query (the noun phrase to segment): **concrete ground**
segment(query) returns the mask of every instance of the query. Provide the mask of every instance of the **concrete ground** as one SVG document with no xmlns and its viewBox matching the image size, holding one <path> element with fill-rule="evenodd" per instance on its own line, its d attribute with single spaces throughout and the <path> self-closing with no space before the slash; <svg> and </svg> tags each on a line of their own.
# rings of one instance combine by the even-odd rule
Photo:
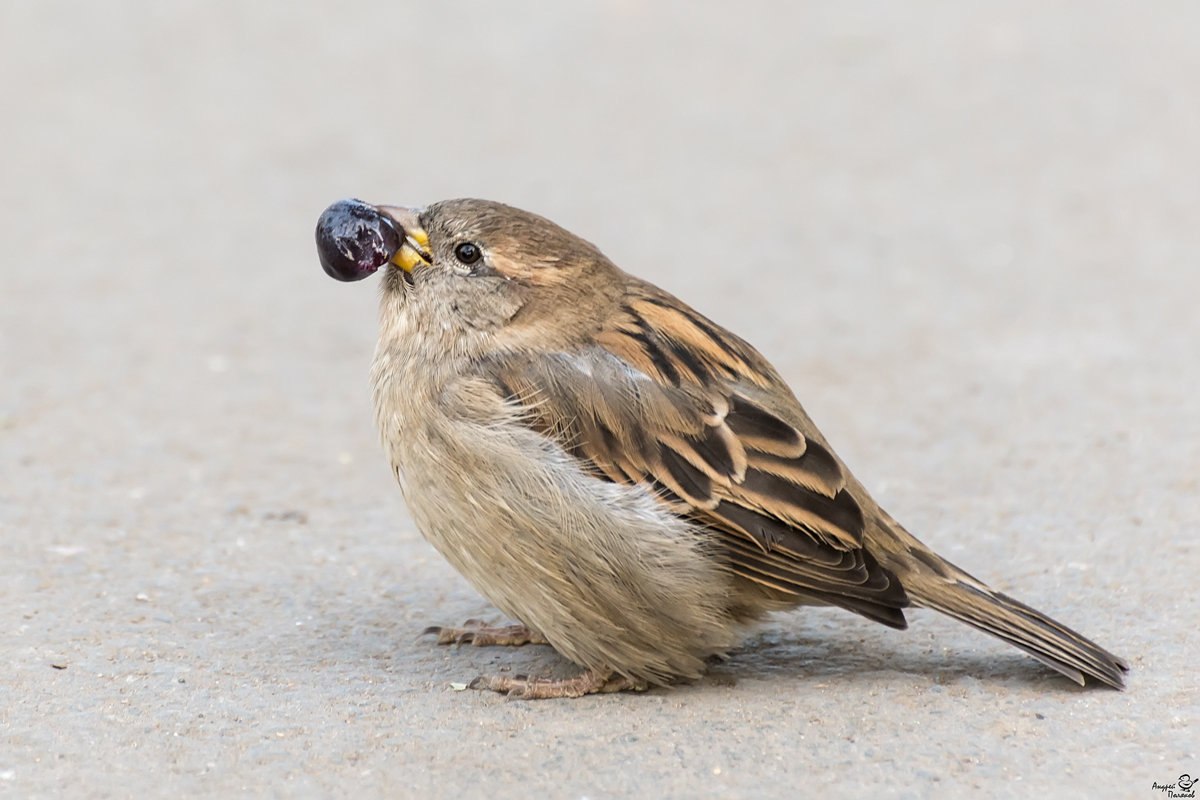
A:
<svg viewBox="0 0 1200 800">
<path fill-rule="evenodd" d="M 1200 774 L 1196 730 L 1200 553 L 1200 107 L 1197 3 L 786 3 L 752 16 L 726 3 L 613 3 L 5 3 L 0 10 L 0 236 L 0 795 L 15 797 L 1020 797 L 1155 798 L 1182 773 Z M 365 378 L 376 328 L 374 286 L 334 284 L 318 267 L 311 234 L 320 210 L 345 195 L 413 205 L 464 194 L 504 200 L 548 215 L 600 244 L 618 263 L 669 288 L 758 345 L 790 381 L 842 455 L 894 514 L 952 560 L 1096 638 L 1133 663 L 1128 691 L 1080 690 L 1016 651 L 925 611 L 901 634 L 831 610 L 780 616 L 703 682 L 669 691 L 530 704 L 453 688 L 484 670 L 563 671 L 550 650 L 439 649 L 417 635 L 425 626 L 498 615 L 425 544 L 408 517 L 375 439 Z"/>
</svg>

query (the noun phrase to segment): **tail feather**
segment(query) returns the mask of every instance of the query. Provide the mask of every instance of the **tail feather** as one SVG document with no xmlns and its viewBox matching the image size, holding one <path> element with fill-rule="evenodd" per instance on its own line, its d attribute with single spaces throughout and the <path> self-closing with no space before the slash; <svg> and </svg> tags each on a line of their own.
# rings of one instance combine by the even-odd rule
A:
<svg viewBox="0 0 1200 800">
<path fill-rule="evenodd" d="M 962 572 L 963 581 L 953 578 L 917 589 L 906 587 L 916 603 L 936 610 L 1012 644 L 1063 675 L 1084 686 L 1087 676 L 1117 689 L 1124 689 L 1124 675 L 1130 669 L 1126 662 L 1085 637 L 1036 610 L 999 592 L 994 592 Z"/>
</svg>

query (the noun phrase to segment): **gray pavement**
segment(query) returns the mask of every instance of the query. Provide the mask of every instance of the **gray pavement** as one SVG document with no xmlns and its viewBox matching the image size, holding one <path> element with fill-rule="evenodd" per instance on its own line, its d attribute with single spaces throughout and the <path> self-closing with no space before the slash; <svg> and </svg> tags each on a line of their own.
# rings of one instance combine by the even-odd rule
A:
<svg viewBox="0 0 1200 800">
<path fill-rule="evenodd" d="M 1159 798 L 1152 785 L 1200 772 L 1196 729 L 1200 553 L 1200 100 L 1200 5 L 1193 3 L 787 3 L 753 15 L 730 4 L 623 2 L 603 3 L 4 3 L 0 8 L 0 236 L 0 795 L 15 797 L 1016 797 Z M 330 282 L 317 265 L 311 231 L 324 205 L 345 196 L 413 204 L 464 194 L 499 199 L 546 214 L 600 244 L 618 263 L 669 288 L 758 345 L 790 381 L 841 454 L 897 517 L 954 561 L 1130 658 L 1129 691 L 1079 690 L 1015 651 L 925 611 L 901 634 L 831 610 L 780 616 L 701 684 L 639 695 L 528 704 L 451 688 L 486 669 L 563 670 L 549 650 L 438 649 L 416 636 L 424 626 L 497 615 L 415 532 L 375 440 L 365 376 L 374 340 L 375 288 Z"/>
</svg>

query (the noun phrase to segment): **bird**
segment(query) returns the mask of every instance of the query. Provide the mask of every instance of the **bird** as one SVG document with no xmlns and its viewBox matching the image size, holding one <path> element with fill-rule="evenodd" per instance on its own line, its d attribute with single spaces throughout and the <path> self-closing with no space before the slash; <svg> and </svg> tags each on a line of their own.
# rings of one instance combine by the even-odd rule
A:
<svg viewBox="0 0 1200 800">
<path fill-rule="evenodd" d="M 473 619 L 458 627 L 429 627 L 440 643 L 547 644 L 580 669 L 573 676 L 481 675 L 469 687 L 528 699 L 576 697 L 695 681 L 713 660 L 726 657 L 765 616 L 803 606 L 835 606 L 897 630 L 907 628 L 906 608 L 930 608 L 1008 642 L 1076 683 L 1123 688 L 1129 663 L 1048 616 L 992 588 L 927 548 L 880 506 L 832 449 L 778 371 L 752 346 L 673 295 L 617 267 L 598 247 L 541 216 L 499 202 L 456 198 L 417 208 L 341 200 L 324 210 L 316 229 L 318 256 L 326 274 L 341 281 L 359 281 L 382 269 L 379 335 L 370 372 L 374 413 L 385 452 L 416 526 L 435 549 L 514 624 L 489 626 Z"/>
</svg>

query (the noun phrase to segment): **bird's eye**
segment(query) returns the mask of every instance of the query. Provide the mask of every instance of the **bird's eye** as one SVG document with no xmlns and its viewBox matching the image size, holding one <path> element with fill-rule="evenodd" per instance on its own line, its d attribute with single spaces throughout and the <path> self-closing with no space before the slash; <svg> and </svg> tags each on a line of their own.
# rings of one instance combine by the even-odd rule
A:
<svg viewBox="0 0 1200 800">
<path fill-rule="evenodd" d="M 457 245 L 454 252 L 456 258 L 463 264 L 472 264 L 478 261 L 482 256 L 482 252 L 478 246 L 469 242 L 464 242 Z"/>
</svg>

